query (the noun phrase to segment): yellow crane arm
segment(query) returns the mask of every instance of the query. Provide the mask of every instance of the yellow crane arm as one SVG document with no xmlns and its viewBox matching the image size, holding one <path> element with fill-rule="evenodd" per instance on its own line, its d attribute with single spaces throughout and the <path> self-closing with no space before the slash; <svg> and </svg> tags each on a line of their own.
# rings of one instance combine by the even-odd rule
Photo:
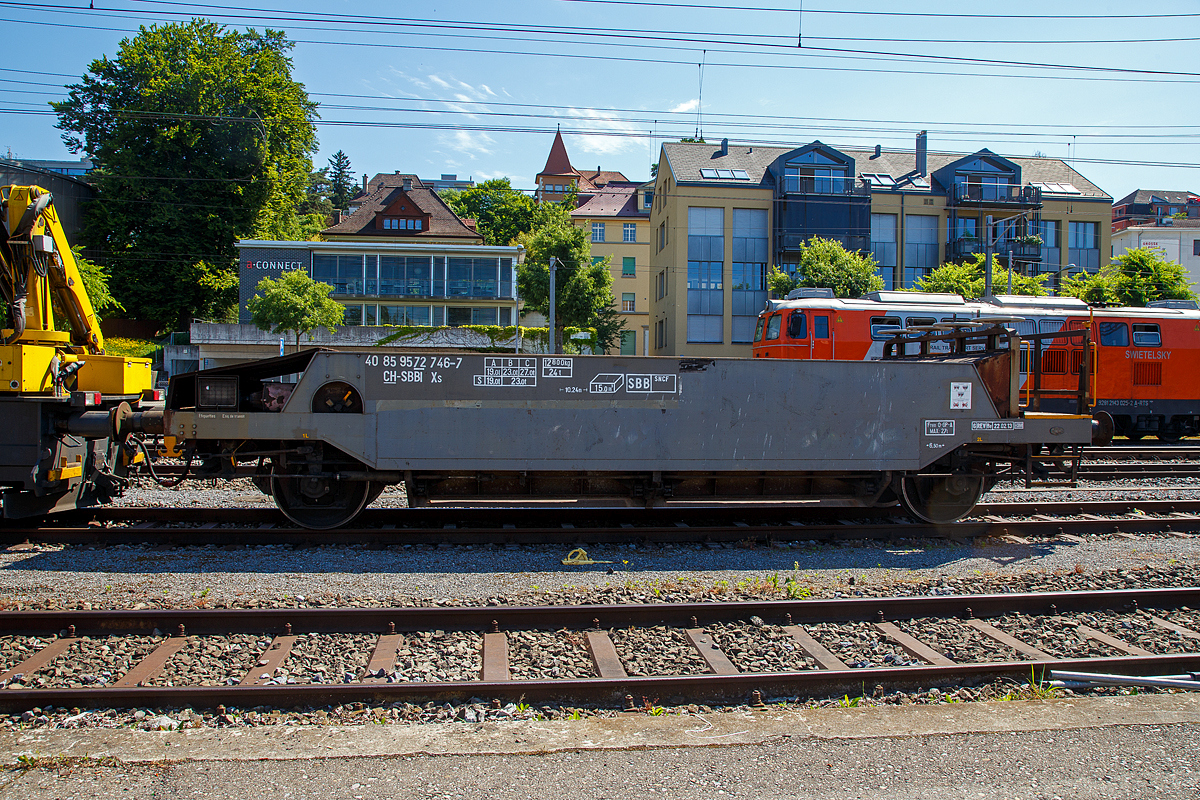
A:
<svg viewBox="0 0 1200 800">
<path fill-rule="evenodd" d="M 38 334 L 54 330 L 54 307 L 65 316 L 71 330 L 71 344 L 97 356 L 104 353 L 103 337 L 92 305 L 83 284 L 82 277 L 55 209 L 51 193 L 40 186 L 0 186 L 0 200 L 6 240 L 0 247 L 0 292 L 8 303 L 13 323 L 12 334 L 3 338 L 5 344 L 38 339 Z"/>
</svg>

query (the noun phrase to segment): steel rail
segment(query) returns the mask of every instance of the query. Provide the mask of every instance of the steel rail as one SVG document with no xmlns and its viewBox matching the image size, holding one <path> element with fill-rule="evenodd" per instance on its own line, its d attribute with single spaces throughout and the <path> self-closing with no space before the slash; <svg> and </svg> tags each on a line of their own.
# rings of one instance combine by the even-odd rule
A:
<svg viewBox="0 0 1200 800">
<path fill-rule="evenodd" d="M 276 509 L 97 509 L 94 514 L 107 522 L 136 522 L 135 526 L 92 525 L 69 522 L 31 527 L 10 523 L 0 527 L 0 546 L 29 542 L 76 544 L 126 544 L 149 543 L 200 546 L 288 544 L 298 546 L 366 544 L 375 547 L 451 544 L 676 543 L 761 543 L 775 541 L 893 540 L 927 538 L 971 539 L 1004 536 L 1051 538 L 1060 535 L 1163 533 L 1182 535 L 1200 533 L 1200 500 L 1081 501 L 1050 503 L 994 503 L 977 506 L 974 519 L 946 525 L 921 524 L 894 517 L 891 509 L 816 509 L 745 506 L 737 509 L 510 509 L 460 508 L 371 509 L 351 528 L 318 532 L 292 527 Z M 176 527 L 202 518 L 201 526 Z"/>
<path fill-rule="evenodd" d="M 68 611 L 0 612 L 0 634 L 43 635 L 65 630 L 73 637 L 176 629 L 180 635 L 313 632 L 318 633 L 373 632 L 382 635 L 428 629 L 480 631 L 586 629 L 660 625 L 695 629 L 707 624 L 760 617 L 769 624 L 794 625 L 828 622 L 903 620 L 927 617 L 979 619 L 1015 612 L 1038 614 L 1195 606 L 1200 599 L 1200 587 L 1101 591 L 923 597 L 593 606 L 335 609 L 151 609 L 127 611 Z M 179 707 L 319 705 L 350 702 L 439 701 L 485 697 L 532 701 L 625 702 L 636 707 L 636 698 L 653 698 L 653 702 L 738 701 L 819 693 L 865 692 L 866 684 L 903 688 L 987 682 L 1003 678 L 1025 680 L 1053 669 L 1082 669 L 1143 675 L 1193 671 L 1200 668 L 1200 653 L 1145 655 L 853 669 L 815 669 L 785 672 L 635 677 L 622 676 L 568 680 L 498 680 L 258 686 L 174 687 L 139 686 L 122 677 L 113 688 L 6 688 L 0 692 L 0 710 L 13 711 L 37 706 L 92 707 L 152 706 Z"/>
</svg>

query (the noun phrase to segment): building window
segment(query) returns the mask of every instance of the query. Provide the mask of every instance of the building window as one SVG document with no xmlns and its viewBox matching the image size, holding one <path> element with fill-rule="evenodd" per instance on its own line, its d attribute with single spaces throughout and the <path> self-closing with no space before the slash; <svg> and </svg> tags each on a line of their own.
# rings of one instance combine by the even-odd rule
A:
<svg viewBox="0 0 1200 800">
<path fill-rule="evenodd" d="M 620 355 L 636 355 L 636 332 L 632 331 L 621 331 Z"/>
<path fill-rule="evenodd" d="M 1061 255 L 1060 235 L 1059 233 L 1061 225 L 1059 220 L 1041 220 L 1033 232 L 1040 236 L 1042 240 L 1041 251 L 1041 261 L 1038 266 L 1040 270 L 1046 272 L 1056 272 L 1060 269 Z"/>
<path fill-rule="evenodd" d="M 660 251 L 664 248 L 666 243 L 665 232 L 665 222 L 660 224 L 658 232 L 658 250 Z"/>
<path fill-rule="evenodd" d="M 643 193 L 643 209 L 651 209 L 653 204 L 654 194 L 653 189 L 646 189 Z"/>
<path fill-rule="evenodd" d="M 1098 224 L 1094 222 L 1073 222 L 1068 222 L 1068 261 L 1089 272 L 1095 272 L 1099 270 L 1099 245 Z"/>
<path fill-rule="evenodd" d="M 364 292 L 364 255 L 342 256 L 313 254 L 312 277 L 316 280 L 333 286 L 332 295 L 362 296 Z"/>
<path fill-rule="evenodd" d="M 655 349 L 662 349 L 666 347 L 665 324 L 665 320 L 661 320 L 655 323 Z"/>
<path fill-rule="evenodd" d="M 601 222 L 592 222 L 592 242 L 605 242 L 605 223 Z"/>
<path fill-rule="evenodd" d="M 636 276 L 636 257 L 627 256 L 622 258 L 622 277 L 631 278 Z"/>
<path fill-rule="evenodd" d="M 938 238 L 939 218 L 935 216 L 917 215 L 905 215 L 904 289 L 913 288 L 917 281 L 938 266 Z"/>
<path fill-rule="evenodd" d="M 872 213 L 870 221 L 871 225 L 871 254 L 879 265 L 878 274 L 884 279 L 884 290 L 890 290 L 893 284 L 894 268 L 897 263 L 897 214 L 876 214 Z"/>
<path fill-rule="evenodd" d="M 662 300 L 667 295 L 667 288 L 666 271 L 662 270 L 656 277 L 656 299 Z"/>
<path fill-rule="evenodd" d="M 1197 240 L 1193 240 L 1193 256 L 1200 256 L 1200 239 L 1195 239 Z"/>
<path fill-rule="evenodd" d="M 723 342 L 723 308 L 724 208 L 690 207 L 688 211 L 688 279 L 687 310 L 687 342 L 718 343 Z"/>
<path fill-rule="evenodd" d="M 628 292 L 622 294 L 621 311 L 624 313 L 636 312 L 636 297 L 635 293 Z"/>
<path fill-rule="evenodd" d="M 767 276 L 769 241 L 767 217 L 767 209 L 732 209 L 732 246 L 731 297 L 731 342 L 748 343 L 752 341 L 758 315 L 764 306 L 768 297 Z"/>
<path fill-rule="evenodd" d="M 1097 224 L 1093 222 L 1069 222 L 1069 248 L 1076 249 L 1098 249 L 1097 234 Z"/>
<path fill-rule="evenodd" d="M 637 223 L 623 223 L 623 242 L 628 243 L 635 243 L 637 240 Z"/>
</svg>

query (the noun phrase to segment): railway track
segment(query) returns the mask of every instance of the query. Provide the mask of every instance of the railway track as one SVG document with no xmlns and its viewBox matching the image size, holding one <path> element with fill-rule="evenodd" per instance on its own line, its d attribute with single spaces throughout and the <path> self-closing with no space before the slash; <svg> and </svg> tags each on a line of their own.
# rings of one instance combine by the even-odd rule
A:
<svg viewBox="0 0 1200 800">
<path fill-rule="evenodd" d="M 877 685 L 891 691 L 934 686 L 972 686 L 1003 679 L 1027 682 L 1052 669 L 1139 675 L 1179 674 L 1200 668 L 1200 587 L 959 596 L 597 606 L 241 610 L 161 609 L 127 611 L 0 612 L 1 709 L 9 712 L 38 707 L 289 707 L 349 703 L 484 701 L 589 703 L 637 708 L 647 703 L 758 702 L 775 698 L 865 693 Z M 335 666 L 313 664 L 313 653 L 335 653 Z"/>
<path fill-rule="evenodd" d="M 144 543 L 163 545 L 219 546 L 283 544 L 305 546 L 361 544 L 374 547 L 456 544 L 482 545 L 651 542 L 664 543 L 737 543 L 747 546 L 775 542 L 943 538 L 966 539 L 996 537 L 1040 539 L 1100 534 L 1166 533 L 1184 537 L 1200 533 L 1200 500 L 1085 501 L 980 504 L 973 519 L 947 525 L 929 525 L 862 508 L 763 506 L 747 504 L 685 508 L 465 508 L 369 509 L 352 527 L 329 531 L 313 531 L 295 527 L 275 509 L 193 508 L 100 508 L 71 513 L 36 526 L 9 524 L 0 527 L 0 544 L 49 543 L 106 545 Z"/>
</svg>

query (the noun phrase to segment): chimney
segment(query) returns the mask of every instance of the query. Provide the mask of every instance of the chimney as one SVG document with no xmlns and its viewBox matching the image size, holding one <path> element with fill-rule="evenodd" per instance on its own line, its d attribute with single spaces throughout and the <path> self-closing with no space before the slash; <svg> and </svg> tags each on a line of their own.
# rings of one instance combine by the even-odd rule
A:
<svg viewBox="0 0 1200 800">
<path fill-rule="evenodd" d="M 927 175 L 927 130 L 922 130 L 917 134 L 916 141 L 916 171 L 918 175 L 923 176 Z"/>
<path fill-rule="evenodd" d="M 364 173 L 362 177 L 362 185 L 364 194 L 367 190 L 368 184 L 368 176 Z"/>
<path fill-rule="evenodd" d="M 721 144 L 720 156 L 728 155 L 728 145 L 729 143 L 727 138 L 723 138 Z"/>
<path fill-rule="evenodd" d="M 403 191 L 407 192 L 412 189 L 412 179 L 408 176 L 403 177 L 402 187 Z"/>
<path fill-rule="evenodd" d="M 875 147 L 873 155 L 869 158 L 874 159 L 881 157 L 881 145 L 877 144 Z"/>
</svg>

